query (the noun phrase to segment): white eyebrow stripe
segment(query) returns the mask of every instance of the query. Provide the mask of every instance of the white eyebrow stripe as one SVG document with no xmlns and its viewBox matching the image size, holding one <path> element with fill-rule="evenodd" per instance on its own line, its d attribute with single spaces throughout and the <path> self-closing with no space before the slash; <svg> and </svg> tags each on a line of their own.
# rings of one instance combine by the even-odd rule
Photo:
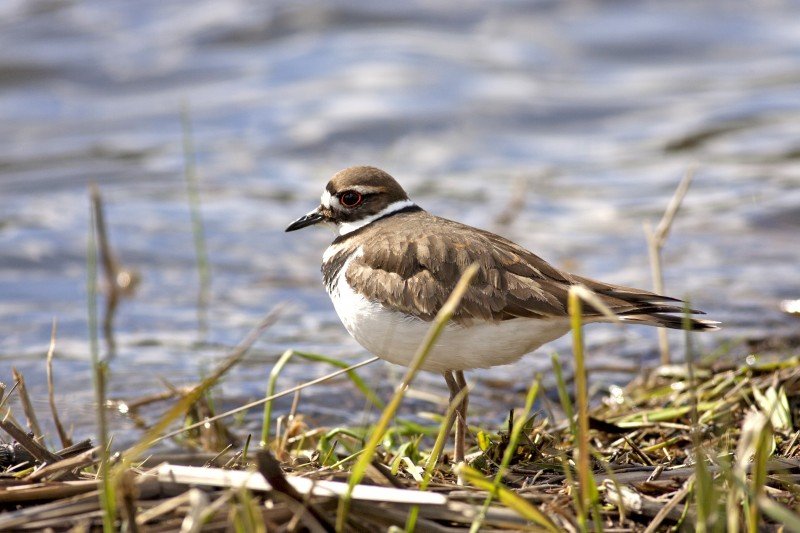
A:
<svg viewBox="0 0 800 533">
<path fill-rule="evenodd" d="M 358 185 L 346 189 L 348 190 L 352 190 L 357 192 L 363 195 L 369 194 L 373 194 L 378 193 L 383 191 L 383 189 L 375 187 Z"/>
</svg>

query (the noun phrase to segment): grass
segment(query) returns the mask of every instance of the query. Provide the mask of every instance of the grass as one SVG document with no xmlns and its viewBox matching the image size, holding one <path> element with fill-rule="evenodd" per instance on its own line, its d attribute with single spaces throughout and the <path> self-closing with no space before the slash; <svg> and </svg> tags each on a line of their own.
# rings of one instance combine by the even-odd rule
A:
<svg viewBox="0 0 800 533">
<path fill-rule="evenodd" d="M 513 424 L 508 443 L 503 454 L 501 462 L 491 483 L 485 479 L 481 473 L 465 465 L 459 465 L 466 478 L 473 484 L 488 491 L 486 498 L 480 512 L 470 527 L 470 533 L 476 533 L 481 530 L 487 513 L 492 502 L 496 498 L 536 525 L 550 531 L 558 531 L 555 526 L 542 511 L 502 486 L 502 480 L 510 463 L 516 454 L 521 434 L 539 391 L 541 376 L 537 376 L 528 391 L 524 407 L 517 419 Z"/>
<path fill-rule="evenodd" d="M 264 406 L 260 447 L 266 447 L 270 445 L 270 429 L 272 418 L 272 407 L 275 394 L 277 379 L 285 366 L 294 356 L 314 362 L 322 363 L 345 370 L 349 378 L 356 387 L 366 398 L 370 403 L 379 409 L 383 409 L 383 403 L 371 388 L 353 371 L 349 369 L 347 364 L 339 360 L 321 355 L 287 349 L 281 356 L 270 370 Z"/>
<path fill-rule="evenodd" d="M 107 427 L 107 413 L 103 407 L 106 403 L 106 390 L 107 366 L 106 362 L 100 359 L 99 350 L 97 300 L 97 264 L 98 252 L 96 234 L 96 212 L 93 205 L 90 209 L 90 224 L 88 233 L 87 256 L 87 309 L 90 353 L 93 372 L 93 380 L 95 392 L 95 401 L 98 406 L 97 413 L 97 423 L 101 456 L 98 467 L 98 474 L 101 486 L 100 499 L 103 512 L 103 530 L 107 533 L 115 532 L 116 514 L 116 497 L 114 485 L 109 474 L 110 444 Z"/>
<path fill-rule="evenodd" d="M 197 309 L 198 329 L 200 340 L 204 340 L 208 329 L 208 308 L 211 292 L 211 273 L 206 244 L 205 230 L 202 217 L 199 178 L 197 173 L 196 154 L 192 132 L 191 114 L 189 104 L 184 102 L 181 108 L 182 141 L 184 161 L 184 172 L 191 223 L 199 283 L 198 284 Z"/>
</svg>

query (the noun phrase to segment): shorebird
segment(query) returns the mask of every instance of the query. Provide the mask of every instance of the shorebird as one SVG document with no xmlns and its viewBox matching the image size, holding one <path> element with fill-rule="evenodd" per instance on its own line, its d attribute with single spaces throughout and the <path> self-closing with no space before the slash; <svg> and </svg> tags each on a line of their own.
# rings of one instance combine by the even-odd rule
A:
<svg viewBox="0 0 800 533">
<path fill-rule="evenodd" d="M 571 285 L 581 284 L 591 290 L 624 322 L 677 329 L 683 329 L 683 301 L 643 290 L 596 281 L 560 270 L 518 244 L 493 233 L 430 214 L 413 202 L 394 178 L 376 167 L 354 166 L 336 173 L 326 185 L 319 206 L 286 227 L 287 232 L 324 222 L 334 226 L 339 234 L 323 254 L 321 269 L 324 283 L 338 315 L 348 332 L 368 351 L 391 363 L 408 366 L 437 313 L 468 266 L 477 262 L 478 270 L 453 317 L 429 353 L 421 368 L 444 375 L 452 401 L 467 387 L 463 371 L 512 363 L 535 349 L 566 334 L 571 329 L 566 302 Z M 454 462 L 463 462 L 468 400 L 465 389 L 448 425 L 456 424 Z M 610 320 L 589 304 L 584 308 L 584 323 Z M 689 323 L 692 330 L 717 330 L 716 322 L 692 318 Z"/>
</svg>

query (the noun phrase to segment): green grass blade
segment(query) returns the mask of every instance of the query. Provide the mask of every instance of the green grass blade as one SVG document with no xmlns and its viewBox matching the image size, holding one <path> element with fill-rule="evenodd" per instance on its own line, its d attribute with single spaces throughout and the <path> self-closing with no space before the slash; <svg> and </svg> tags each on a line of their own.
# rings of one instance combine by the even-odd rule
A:
<svg viewBox="0 0 800 533">
<path fill-rule="evenodd" d="M 294 353 L 291 349 L 284 352 L 270 371 L 266 394 L 267 398 L 273 396 L 275 392 L 276 381 L 280 373 L 285 365 Z M 260 445 L 261 448 L 267 448 L 269 445 L 269 435 L 271 423 L 273 401 L 268 401 L 264 403 L 262 430 Z"/>
<path fill-rule="evenodd" d="M 751 477 L 751 499 L 748 516 L 748 529 L 749 533 L 757 533 L 760 528 L 760 513 L 761 511 L 760 498 L 763 494 L 767 479 L 767 462 L 771 454 L 774 446 L 773 435 L 773 429 L 769 421 L 769 418 L 765 417 L 764 422 L 758 434 L 752 466 Z"/>
<path fill-rule="evenodd" d="M 461 474 L 466 481 L 478 488 L 494 493 L 500 501 L 526 519 L 551 532 L 558 532 L 559 530 L 552 521 L 537 508 L 523 498 L 501 485 L 497 485 L 492 481 L 485 478 L 480 472 L 463 463 L 459 468 Z"/>
<path fill-rule="evenodd" d="M 208 328 L 208 322 L 207 311 L 210 295 L 211 277 L 205 237 L 205 232 L 201 212 L 199 187 L 196 169 L 196 154 L 193 139 L 189 106 L 184 102 L 181 108 L 181 118 L 184 164 L 184 174 L 186 183 L 192 231 L 196 257 L 199 281 L 197 305 L 198 329 L 202 339 Z"/>
<path fill-rule="evenodd" d="M 772 500 L 764 494 L 758 495 L 758 506 L 768 515 L 779 524 L 781 524 L 785 530 L 795 533 L 800 533 L 800 516 L 788 508 L 781 504 Z"/>
<path fill-rule="evenodd" d="M 588 529 L 588 513 L 591 508 L 595 521 L 596 530 L 599 523 L 599 495 L 592 471 L 590 459 L 591 455 L 589 439 L 589 410 L 588 393 L 582 324 L 582 300 L 589 290 L 581 286 L 572 286 L 568 295 L 568 309 L 570 318 L 573 341 L 573 351 L 575 363 L 574 373 L 575 377 L 575 397 L 577 413 L 577 427 L 578 431 L 575 452 L 575 458 L 579 483 L 579 497 L 578 522 L 582 530 Z"/>
<path fill-rule="evenodd" d="M 355 386 L 359 389 L 369 402 L 379 409 L 383 409 L 385 406 L 384 402 L 379 398 L 372 388 L 368 386 L 364 380 L 353 370 L 347 372 L 348 376 Z M 343 369 L 349 367 L 348 363 L 329 357 L 323 355 L 305 352 L 297 351 L 294 353 L 300 357 L 312 361 L 325 363 L 334 367 Z"/>
<path fill-rule="evenodd" d="M 90 206 L 90 222 L 87 249 L 87 305 L 90 351 L 92 365 L 98 430 L 101 458 L 99 468 L 101 483 L 100 498 L 103 511 L 103 528 L 106 533 L 113 533 L 116 529 L 116 501 L 114 484 L 109 475 L 109 438 L 107 429 L 106 410 L 106 397 L 107 367 L 106 363 L 100 360 L 99 351 L 97 309 L 97 263 L 96 216 L 95 207 Z M 92 189 L 93 194 L 97 195 L 97 186 L 93 184 Z"/>
<path fill-rule="evenodd" d="M 422 482 L 420 484 L 420 490 L 425 492 L 432 478 L 434 469 L 445 445 L 448 436 L 448 420 L 452 417 L 455 410 L 468 392 L 466 388 L 458 393 L 449 404 L 444 417 L 441 422 L 433 448 L 426 462 L 425 469 Z M 419 511 L 419 506 L 414 506 L 410 511 L 405 524 L 405 531 L 408 533 L 414 532 Z"/>
<path fill-rule="evenodd" d="M 573 406 L 568 393 L 563 375 L 563 369 L 558 354 L 554 353 L 550 356 L 556 380 L 558 394 L 560 403 L 569 423 L 571 432 L 575 440 L 577 440 L 577 427 L 575 419 Z"/>
</svg>

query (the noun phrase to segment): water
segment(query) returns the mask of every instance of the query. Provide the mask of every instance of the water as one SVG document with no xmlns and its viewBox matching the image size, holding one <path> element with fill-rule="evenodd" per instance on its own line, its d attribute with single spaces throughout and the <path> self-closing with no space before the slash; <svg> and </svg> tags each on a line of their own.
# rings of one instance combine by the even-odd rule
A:
<svg viewBox="0 0 800 533">
<path fill-rule="evenodd" d="M 90 383 L 85 292 L 89 181 L 101 184 L 114 253 L 143 276 L 136 298 L 123 302 L 116 320 L 118 354 L 111 364 L 110 395 L 128 398 L 197 380 L 277 302 L 289 303 L 279 322 L 260 340 L 252 360 L 233 372 L 220 389 L 220 405 L 231 406 L 262 395 L 270 365 L 283 350 L 296 347 L 356 362 L 366 355 L 345 333 L 321 287 L 318 263 L 331 235 L 321 229 L 286 235 L 282 228 L 313 207 L 331 173 L 364 162 L 390 170 L 421 205 L 439 214 L 500 232 L 574 272 L 629 285 L 650 286 L 643 222 L 656 223 L 682 174 L 693 165 L 698 173 L 664 251 L 667 290 L 725 322 L 724 331 L 695 339 L 704 348 L 726 341 L 796 331 L 797 321 L 778 312 L 778 301 L 800 295 L 798 228 L 800 221 L 800 11 L 796 2 L 461 2 L 457 11 L 445 2 L 395 2 L 109 1 L 10 0 L 0 5 L 0 377 L 9 383 L 12 364 L 23 372 L 42 413 L 46 412 L 44 361 L 53 317 L 59 321 L 55 375 L 62 414 L 81 436 L 92 433 L 94 411 Z M 181 107 L 188 108 L 201 183 L 202 209 L 213 282 L 206 344 L 197 347 L 197 274 L 185 184 Z M 489 386 L 500 383 L 521 391 L 536 372 L 550 368 L 546 349 L 515 365 L 473 375 L 475 412 L 496 423 L 520 398 Z M 595 325 L 588 334 L 592 366 L 634 366 L 657 357 L 653 330 Z M 362 420 L 363 401 L 344 380 L 304 392 L 301 408 L 312 424 Z M 279 388 L 329 371 L 316 363 L 289 364 Z M 361 372 L 387 394 L 400 370 L 381 363 Z M 505 225 L 501 216 L 521 193 L 525 204 Z M 419 387 L 443 393 L 439 376 L 426 375 Z M 113 418 L 121 440 L 132 438 L 129 421 Z M 410 409 L 441 410 L 418 400 Z M 598 387 L 612 378 L 593 373 Z M 552 345 L 566 354 L 567 341 Z"/>
</svg>

